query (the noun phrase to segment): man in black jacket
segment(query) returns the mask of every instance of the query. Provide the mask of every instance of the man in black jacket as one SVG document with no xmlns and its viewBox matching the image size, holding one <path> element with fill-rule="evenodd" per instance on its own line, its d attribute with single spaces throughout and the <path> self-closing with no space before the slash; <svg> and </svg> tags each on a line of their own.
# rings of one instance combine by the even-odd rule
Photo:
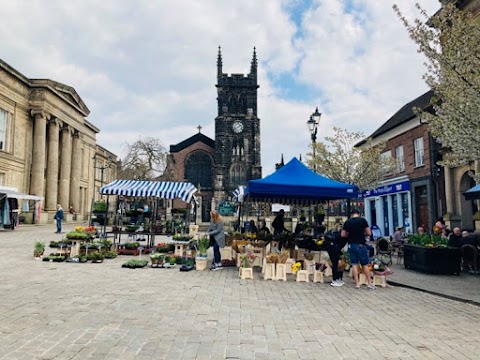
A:
<svg viewBox="0 0 480 360">
<path fill-rule="evenodd" d="M 338 271 L 338 264 L 343 248 L 347 242 L 347 238 L 342 238 L 340 232 L 334 231 L 330 231 L 324 234 L 325 243 L 325 247 L 328 254 L 332 263 L 332 279 L 331 286 L 340 287 L 344 285 L 342 278 L 343 269 L 340 271 Z"/>
</svg>

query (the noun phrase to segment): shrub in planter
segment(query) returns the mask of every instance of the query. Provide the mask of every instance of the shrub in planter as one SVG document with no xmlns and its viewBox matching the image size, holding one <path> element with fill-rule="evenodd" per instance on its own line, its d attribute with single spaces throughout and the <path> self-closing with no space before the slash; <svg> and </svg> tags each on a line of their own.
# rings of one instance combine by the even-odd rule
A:
<svg viewBox="0 0 480 360">
<path fill-rule="evenodd" d="M 67 262 L 84 263 L 86 263 L 88 261 L 87 256 L 83 255 L 76 255 L 78 256 L 74 256 L 68 259 L 67 258 Z"/>
<path fill-rule="evenodd" d="M 36 240 L 34 246 L 34 257 L 40 257 L 43 255 L 45 248 L 45 243 L 42 241 L 40 241 Z"/>
<path fill-rule="evenodd" d="M 103 252 L 104 257 L 107 259 L 112 259 L 117 257 L 117 253 L 114 251 L 107 251 Z"/>
<path fill-rule="evenodd" d="M 134 232 L 139 229 L 139 226 L 135 225 L 130 225 L 126 226 L 125 230 L 129 232 Z"/>
<path fill-rule="evenodd" d="M 104 258 L 105 258 L 103 254 L 100 252 L 92 252 L 94 253 L 89 253 L 87 257 L 88 260 L 93 260 L 91 261 L 95 263 L 102 262 L 103 262 Z"/>
<path fill-rule="evenodd" d="M 55 254 L 51 254 L 48 256 L 43 258 L 43 261 L 62 262 L 65 261 L 66 257 L 63 255 L 58 254 L 54 253 Z"/>
<path fill-rule="evenodd" d="M 128 243 L 124 244 L 125 249 L 134 250 L 135 250 L 141 245 L 137 242 L 131 242 L 133 243 Z"/>
<path fill-rule="evenodd" d="M 160 243 L 156 245 L 156 250 L 161 253 L 167 253 L 171 252 L 175 250 L 175 245 L 170 243 Z"/>
<path fill-rule="evenodd" d="M 174 235 L 172 239 L 173 241 L 184 242 L 188 242 L 190 241 L 190 237 L 187 235 Z"/>
<path fill-rule="evenodd" d="M 130 268 L 134 269 L 137 268 L 141 268 L 145 267 L 148 263 L 148 261 L 146 260 L 130 260 L 122 265 L 122 267 L 126 268 Z"/>
<path fill-rule="evenodd" d="M 74 231 L 66 234 L 67 239 L 74 240 L 83 240 L 87 239 L 88 235 L 86 233 Z"/>
<path fill-rule="evenodd" d="M 210 241 L 211 240 L 207 237 L 202 237 L 197 240 L 198 252 L 199 252 L 198 256 L 201 257 L 207 257 L 207 251 L 209 247 Z"/>
</svg>

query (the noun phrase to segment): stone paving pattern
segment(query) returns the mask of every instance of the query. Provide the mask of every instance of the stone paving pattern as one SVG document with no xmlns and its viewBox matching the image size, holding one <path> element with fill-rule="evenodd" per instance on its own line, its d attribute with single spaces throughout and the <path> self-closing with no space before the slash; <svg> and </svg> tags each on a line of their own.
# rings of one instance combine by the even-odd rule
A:
<svg viewBox="0 0 480 360">
<path fill-rule="evenodd" d="M 255 280 L 238 280 L 238 270 L 231 268 L 215 272 L 205 271 L 180 272 L 176 269 L 123 269 L 120 264 L 132 257 L 122 256 L 100 264 L 50 263 L 34 260 L 32 254 L 34 240 L 59 240 L 61 235 L 53 234 L 54 225 L 23 226 L 16 230 L 0 232 L 0 359 L 134 359 L 138 360 L 163 359 L 480 359 L 480 307 L 401 287 L 378 288 L 374 291 L 355 289 L 351 279 L 346 278 L 347 285 L 336 289 L 328 284 L 296 283 L 292 278 L 285 282 L 263 281 L 257 272 Z M 67 225 L 65 232 L 74 226 Z"/>
</svg>

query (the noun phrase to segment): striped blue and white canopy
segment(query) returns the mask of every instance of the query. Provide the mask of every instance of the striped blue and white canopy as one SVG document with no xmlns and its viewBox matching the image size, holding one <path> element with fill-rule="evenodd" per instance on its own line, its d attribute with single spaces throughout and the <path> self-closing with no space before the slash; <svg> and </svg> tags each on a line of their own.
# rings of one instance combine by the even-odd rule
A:
<svg viewBox="0 0 480 360">
<path fill-rule="evenodd" d="M 179 198 L 186 202 L 190 202 L 194 193 L 198 190 L 196 187 L 190 183 L 184 182 L 166 182 L 150 181 L 128 180 L 116 180 L 100 188 L 99 193 L 105 195 L 117 195 L 143 197 L 153 197 L 169 199 Z"/>
<path fill-rule="evenodd" d="M 245 186 L 240 185 L 236 190 L 232 192 L 232 193 L 234 197 L 236 202 L 243 202 L 244 200 L 245 190 Z"/>
</svg>

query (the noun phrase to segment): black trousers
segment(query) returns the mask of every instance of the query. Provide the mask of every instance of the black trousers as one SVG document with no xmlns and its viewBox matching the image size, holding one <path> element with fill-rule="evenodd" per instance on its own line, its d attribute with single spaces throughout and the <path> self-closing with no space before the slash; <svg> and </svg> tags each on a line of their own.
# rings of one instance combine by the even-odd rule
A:
<svg viewBox="0 0 480 360">
<path fill-rule="evenodd" d="M 341 250 L 337 245 L 333 244 L 327 244 L 326 249 L 332 263 L 332 279 L 333 281 L 337 280 L 342 277 L 343 273 L 342 275 L 338 270 L 338 263 L 340 258 L 341 252 Z"/>
</svg>

